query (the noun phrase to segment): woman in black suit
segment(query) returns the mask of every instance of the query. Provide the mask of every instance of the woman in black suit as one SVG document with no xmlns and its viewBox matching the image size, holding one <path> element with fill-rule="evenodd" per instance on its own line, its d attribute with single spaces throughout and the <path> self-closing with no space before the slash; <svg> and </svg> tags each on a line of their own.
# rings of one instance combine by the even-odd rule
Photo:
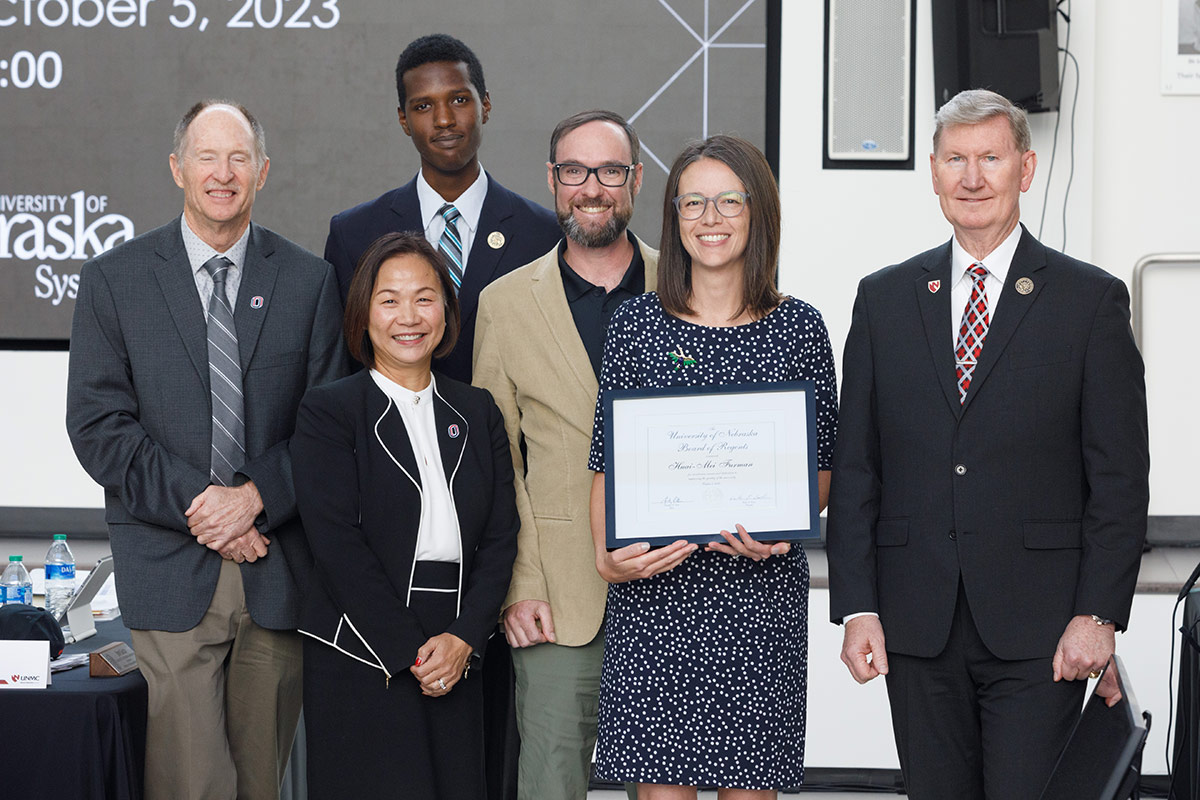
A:
<svg viewBox="0 0 1200 800">
<path fill-rule="evenodd" d="M 309 794 L 316 799 L 382 795 L 464 799 L 484 797 L 481 688 L 476 661 L 496 623 L 515 559 L 518 522 L 512 485 L 512 463 L 501 414 L 486 392 L 430 372 L 432 358 L 452 350 L 459 328 L 459 309 L 450 275 L 441 258 L 420 234 L 387 234 L 365 251 L 348 290 L 345 335 L 352 354 L 370 369 L 309 391 L 301 404 L 291 448 L 298 505 L 316 562 L 302 619 Z"/>
</svg>

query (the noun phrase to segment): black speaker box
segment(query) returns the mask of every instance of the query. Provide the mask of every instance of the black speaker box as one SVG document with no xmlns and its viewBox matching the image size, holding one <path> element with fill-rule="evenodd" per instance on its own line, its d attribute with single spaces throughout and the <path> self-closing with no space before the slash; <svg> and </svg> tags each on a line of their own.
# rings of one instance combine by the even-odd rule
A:
<svg viewBox="0 0 1200 800">
<path fill-rule="evenodd" d="M 931 0 L 935 89 L 935 105 L 938 109 L 961 90 L 982 88 L 995 91 L 1030 112 L 1057 110 L 1059 102 L 1057 14 L 1055 0 Z"/>
</svg>

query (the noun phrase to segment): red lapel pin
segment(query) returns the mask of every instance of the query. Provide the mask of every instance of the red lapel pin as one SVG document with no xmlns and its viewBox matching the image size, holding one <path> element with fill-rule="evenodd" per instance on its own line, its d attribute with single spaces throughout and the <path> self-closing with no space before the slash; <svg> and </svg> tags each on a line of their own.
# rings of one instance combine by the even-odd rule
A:
<svg viewBox="0 0 1200 800">
<path fill-rule="evenodd" d="M 928 282 L 928 288 L 931 293 L 935 293 L 939 291 L 941 284 L 941 280 L 932 280 Z"/>
</svg>

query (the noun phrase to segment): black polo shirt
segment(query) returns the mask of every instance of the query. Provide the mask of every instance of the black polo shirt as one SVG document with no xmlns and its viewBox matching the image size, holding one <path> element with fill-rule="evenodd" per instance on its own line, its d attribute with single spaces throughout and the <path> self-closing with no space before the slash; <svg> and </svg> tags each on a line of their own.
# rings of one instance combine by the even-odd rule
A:
<svg viewBox="0 0 1200 800">
<path fill-rule="evenodd" d="M 570 267 L 565 259 L 566 240 L 561 241 L 558 248 L 558 261 L 567 300 L 580 338 L 588 354 L 594 373 L 599 377 L 605 339 L 609 322 L 614 311 L 624 301 L 642 294 L 645 288 L 645 268 L 640 248 L 634 236 L 627 231 L 626 235 L 633 246 L 634 255 L 619 285 L 610 292 L 583 279 Z"/>
</svg>

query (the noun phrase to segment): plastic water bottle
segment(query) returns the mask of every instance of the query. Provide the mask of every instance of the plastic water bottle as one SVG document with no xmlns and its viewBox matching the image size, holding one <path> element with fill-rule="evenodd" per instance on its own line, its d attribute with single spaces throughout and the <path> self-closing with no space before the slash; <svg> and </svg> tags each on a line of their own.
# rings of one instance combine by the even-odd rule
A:
<svg viewBox="0 0 1200 800">
<path fill-rule="evenodd" d="M 75 590 L 75 559 L 68 545 L 64 534 L 56 534 L 52 545 L 48 551 L 45 560 L 45 608 L 57 619 L 65 611 Z"/>
<path fill-rule="evenodd" d="M 19 555 L 11 555 L 7 567 L 0 578 L 0 605 L 21 604 L 32 605 L 33 596 L 31 579 L 23 563 L 23 557 Z"/>
</svg>

